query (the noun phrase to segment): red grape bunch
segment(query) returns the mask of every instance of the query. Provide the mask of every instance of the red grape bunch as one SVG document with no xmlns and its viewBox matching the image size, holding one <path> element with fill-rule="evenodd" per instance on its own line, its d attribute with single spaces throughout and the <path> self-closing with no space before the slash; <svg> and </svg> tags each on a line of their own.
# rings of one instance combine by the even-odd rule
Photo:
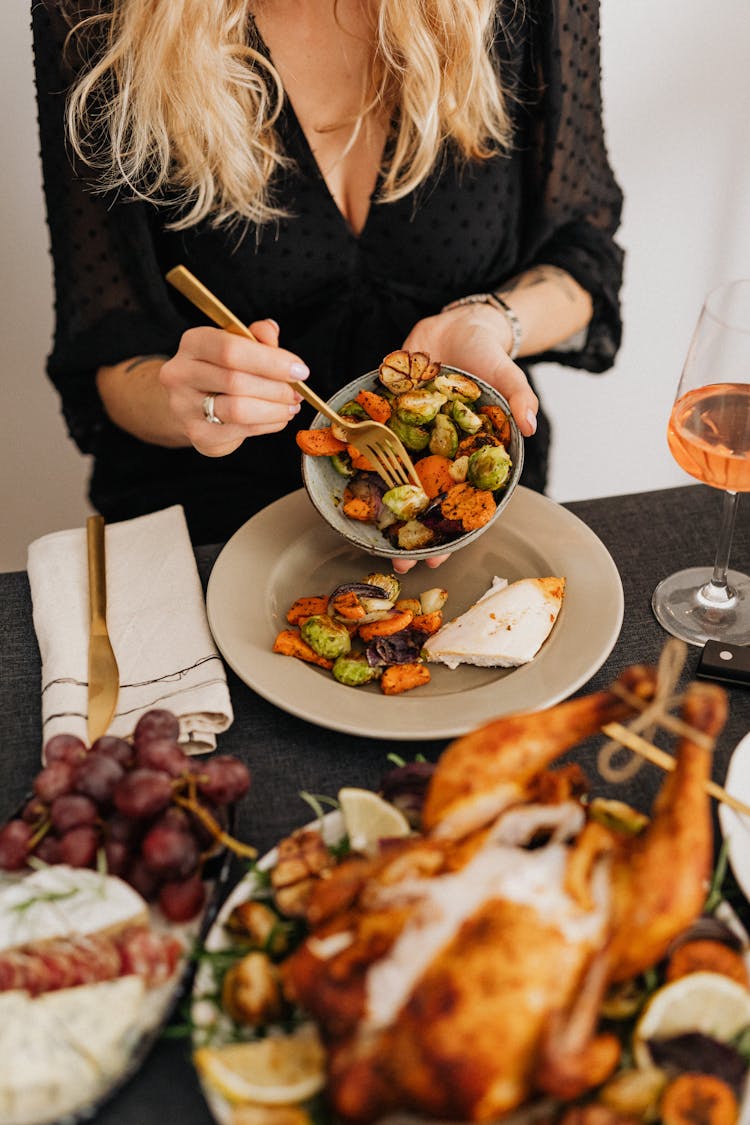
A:
<svg viewBox="0 0 750 1125">
<path fill-rule="evenodd" d="M 95 867 L 103 861 L 108 873 L 122 877 L 149 901 L 156 901 L 170 921 L 187 921 L 201 910 L 206 896 L 202 873 L 205 860 L 221 844 L 247 856 L 255 856 L 254 850 L 234 840 L 225 832 L 226 809 L 248 791 L 251 780 L 249 769 L 236 757 L 221 754 L 201 761 L 187 756 L 178 742 L 179 724 L 175 714 L 161 708 L 143 714 L 135 727 L 132 742 L 110 735 L 101 736 L 89 749 L 80 738 L 63 733 L 52 737 L 43 748 L 45 765 L 32 782 L 33 795 L 19 814 L 0 828 L 0 869 L 22 870 L 32 855 L 47 864 L 63 863 L 76 867 Z"/>
</svg>

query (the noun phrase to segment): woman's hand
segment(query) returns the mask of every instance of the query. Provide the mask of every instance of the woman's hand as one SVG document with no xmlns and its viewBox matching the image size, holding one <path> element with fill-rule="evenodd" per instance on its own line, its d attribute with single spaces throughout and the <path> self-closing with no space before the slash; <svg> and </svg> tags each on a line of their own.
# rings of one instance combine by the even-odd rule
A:
<svg viewBox="0 0 750 1125">
<path fill-rule="evenodd" d="M 487 304 L 476 303 L 445 311 L 419 321 L 410 332 L 403 345 L 406 350 L 427 352 L 434 360 L 457 367 L 482 379 L 497 389 L 507 400 L 521 432 L 527 438 L 536 431 L 536 419 L 539 403 L 521 368 L 509 358 L 508 349 L 511 345 L 511 328 L 501 312 Z"/>
<path fill-rule="evenodd" d="M 191 328 L 183 334 L 177 353 L 163 364 L 159 373 L 159 382 L 165 391 L 171 415 L 190 443 L 203 455 L 217 457 L 231 453 L 248 437 L 280 431 L 300 409 L 300 395 L 289 385 L 292 381 L 306 378 L 309 372 L 305 364 L 294 354 L 278 347 L 279 327 L 273 320 L 264 320 L 251 324 L 254 341 L 214 327 Z M 207 395 L 214 395 L 214 414 L 223 424 L 217 425 L 208 421 L 204 412 L 204 400 Z"/>
<path fill-rule="evenodd" d="M 475 375 L 496 388 L 507 400 L 523 436 L 530 436 L 536 431 L 536 416 L 539 404 L 522 369 L 510 359 L 507 350 L 511 344 L 511 329 L 503 315 L 491 306 L 477 303 L 446 311 L 419 321 L 406 338 L 402 347 L 411 351 L 423 351 L 439 362 L 449 364 Z M 393 570 L 403 575 L 415 565 L 414 561 L 392 559 Z M 426 565 L 431 568 L 439 566 L 450 556 L 444 555 L 426 559 Z"/>
</svg>

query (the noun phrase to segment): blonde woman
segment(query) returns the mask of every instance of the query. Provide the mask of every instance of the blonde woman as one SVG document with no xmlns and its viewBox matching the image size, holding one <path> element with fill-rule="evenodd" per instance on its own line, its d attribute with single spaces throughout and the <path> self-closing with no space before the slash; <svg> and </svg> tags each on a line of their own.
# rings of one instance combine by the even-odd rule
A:
<svg viewBox="0 0 750 1125">
<path fill-rule="evenodd" d="M 403 344 L 480 375 L 505 393 L 527 441 L 525 484 L 544 490 L 549 429 L 525 370 L 530 360 L 551 359 L 594 372 L 609 367 L 618 346 L 622 254 L 614 240 L 622 199 L 607 160 L 600 112 L 598 4 L 593 0 L 33 0 L 40 137 L 56 290 L 56 334 L 48 366 L 74 440 L 94 458 L 90 500 L 110 521 L 182 502 L 195 541 L 222 541 L 255 511 L 301 484 L 293 430 L 310 422 L 289 383 L 306 376 L 324 397 Z M 258 343 L 213 328 L 165 283 L 164 274 L 182 261 L 251 326 Z"/>
</svg>

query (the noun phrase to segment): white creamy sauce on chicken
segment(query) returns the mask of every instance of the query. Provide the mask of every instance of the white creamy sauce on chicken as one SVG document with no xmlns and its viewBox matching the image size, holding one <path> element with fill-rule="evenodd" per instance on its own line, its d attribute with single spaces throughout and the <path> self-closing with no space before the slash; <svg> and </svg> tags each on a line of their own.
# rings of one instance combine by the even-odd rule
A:
<svg viewBox="0 0 750 1125">
<path fill-rule="evenodd" d="M 609 886 L 606 868 L 600 864 L 595 869 L 591 887 L 594 907 L 587 911 L 566 892 L 564 882 L 569 851 L 564 844 L 555 841 L 532 851 L 510 846 L 492 837 L 461 871 L 427 879 L 412 879 L 378 891 L 378 902 L 384 905 L 406 900 L 414 904 L 413 914 L 387 955 L 372 965 L 367 973 L 365 1018 L 362 1031 L 375 1031 L 391 1024 L 433 959 L 456 935 L 464 923 L 474 916 L 484 903 L 496 899 L 525 905 L 535 910 L 541 923 L 555 926 L 566 941 L 575 944 L 596 942 L 602 935 L 608 914 Z"/>
</svg>

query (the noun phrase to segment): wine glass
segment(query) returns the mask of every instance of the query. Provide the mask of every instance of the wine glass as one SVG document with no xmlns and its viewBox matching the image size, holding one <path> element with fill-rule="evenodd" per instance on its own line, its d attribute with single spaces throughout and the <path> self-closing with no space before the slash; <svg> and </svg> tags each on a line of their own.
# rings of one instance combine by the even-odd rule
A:
<svg viewBox="0 0 750 1125">
<path fill-rule="evenodd" d="M 652 608 L 661 625 L 671 634 L 691 644 L 703 645 L 710 639 L 736 644 L 750 644 L 750 576 L 728 569 L 739 494 L 750 491 L 750 279 L 740 279 L 717 287 L 706 296 L 689 348 L 668 425 L 668 444 L 673 457 L 688 474 L 724 493 L 719 540 L 713 567 L 693 567 L 674 573 L 659 583 L 652 596 Z"/>
</svg>

